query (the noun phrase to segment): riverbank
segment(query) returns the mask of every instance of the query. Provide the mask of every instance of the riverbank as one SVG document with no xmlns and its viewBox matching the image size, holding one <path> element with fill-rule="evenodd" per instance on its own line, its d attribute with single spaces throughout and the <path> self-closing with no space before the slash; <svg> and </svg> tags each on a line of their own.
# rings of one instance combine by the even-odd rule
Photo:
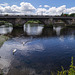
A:
<svg viewBox="0 0 75 75">
<path fill-rule="evenodd" d="M 5 41 L 9 39 L 10 38 L 4 35 L 0 35 L 0 48 L 2 46 Z"/>
</svg>

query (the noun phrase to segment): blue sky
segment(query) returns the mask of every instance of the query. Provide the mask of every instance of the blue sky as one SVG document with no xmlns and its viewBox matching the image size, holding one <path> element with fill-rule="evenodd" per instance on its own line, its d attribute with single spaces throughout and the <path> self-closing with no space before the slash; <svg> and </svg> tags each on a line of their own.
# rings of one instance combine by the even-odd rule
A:
<svg viewBox="0 0 75 75">
<path fill-rule="evenodd" d="M 41 14 L 46 15 L 61 15 L 63 13 L 69 13 L 67 14 L 75 13 L 75 0 L 0 0 L 0 14 L 6 14 L 4 13 L 8 14 L 6 13 L 11 14 L 11 13 L 14 14 L 18 14 L 31 15 L 35 14 L 36 16 L 36 14 L 43 15 Z"/>
<path fill-rule="evenodd" d="M 15 4 L 19 6 L 20 3 L 23 2 L 29 2 L 30 3 L 37 8 L 39 5 L 48 5 L 52 7 L 54 7 L 52 6 L 58 7 L 62 5 L 66 5 L 68 7 L 66 8 L 74 7 L 75 5 L 75 0 L 0 0 L 0 3 L 8 3 L 10 5 L 14 5 Z"/>
</svg>

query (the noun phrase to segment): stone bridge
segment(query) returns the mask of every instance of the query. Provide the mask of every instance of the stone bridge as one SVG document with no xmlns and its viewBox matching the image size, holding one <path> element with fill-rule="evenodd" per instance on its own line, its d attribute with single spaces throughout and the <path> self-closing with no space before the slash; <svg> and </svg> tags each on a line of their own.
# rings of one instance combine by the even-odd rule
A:
<svg viewBox="0 0 75 75">
<path fill-rule="evenodd" d="M 6 15 L 0 15 L 0 21 L 6 21 L 13 24 L 14 28 L 16 26 L 14 25 L 20 24 L 18 25 L 23 26 L 27 21 L 32 20 L 38 20 L 46 26 L 48 26 L 54 24 L 56 20 L 61 20 L 65 22 L 65 24 L 67 24 L 71 25 L 73 20 L 75 20 L 75 17 L 67 17 L 57 16 L 53 16 L 39 15 L 10 15 L 4 16 Z"/>
</svg>

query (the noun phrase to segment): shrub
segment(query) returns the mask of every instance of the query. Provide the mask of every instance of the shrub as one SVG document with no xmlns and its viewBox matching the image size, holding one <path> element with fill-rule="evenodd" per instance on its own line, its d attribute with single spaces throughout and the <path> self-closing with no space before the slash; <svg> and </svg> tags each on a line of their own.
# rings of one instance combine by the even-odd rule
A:
<svg viewBox="0 0 75 75">
<path fill-rule="evenodd" d="M 64 70 L 63 66 L 62 69 L 63 70 L 59 72 L 59 70 L 57 75 L 75 75 L 75 66 L 73 64 L 73 57 L 71 58 L 71 62 L 70 69 L 68 70 Z"/>
</svg>

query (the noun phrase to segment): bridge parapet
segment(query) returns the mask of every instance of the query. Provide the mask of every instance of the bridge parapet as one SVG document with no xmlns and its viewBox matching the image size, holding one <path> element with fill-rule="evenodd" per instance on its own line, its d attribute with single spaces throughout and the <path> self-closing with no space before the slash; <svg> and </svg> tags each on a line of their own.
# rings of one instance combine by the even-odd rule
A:
<svg viewBox="0 0 75 75">
<path fill-rule="evenodd" d="M 68 17 L 60 16 L 54 16 L 42 15 L 10 15 L 6 16 L 4 15 L 0 15 L 0 18 L 47 18 L 60 19 L 75 19 L 75 17 L 70 17 L 66 16 Z"/>
</svg>

